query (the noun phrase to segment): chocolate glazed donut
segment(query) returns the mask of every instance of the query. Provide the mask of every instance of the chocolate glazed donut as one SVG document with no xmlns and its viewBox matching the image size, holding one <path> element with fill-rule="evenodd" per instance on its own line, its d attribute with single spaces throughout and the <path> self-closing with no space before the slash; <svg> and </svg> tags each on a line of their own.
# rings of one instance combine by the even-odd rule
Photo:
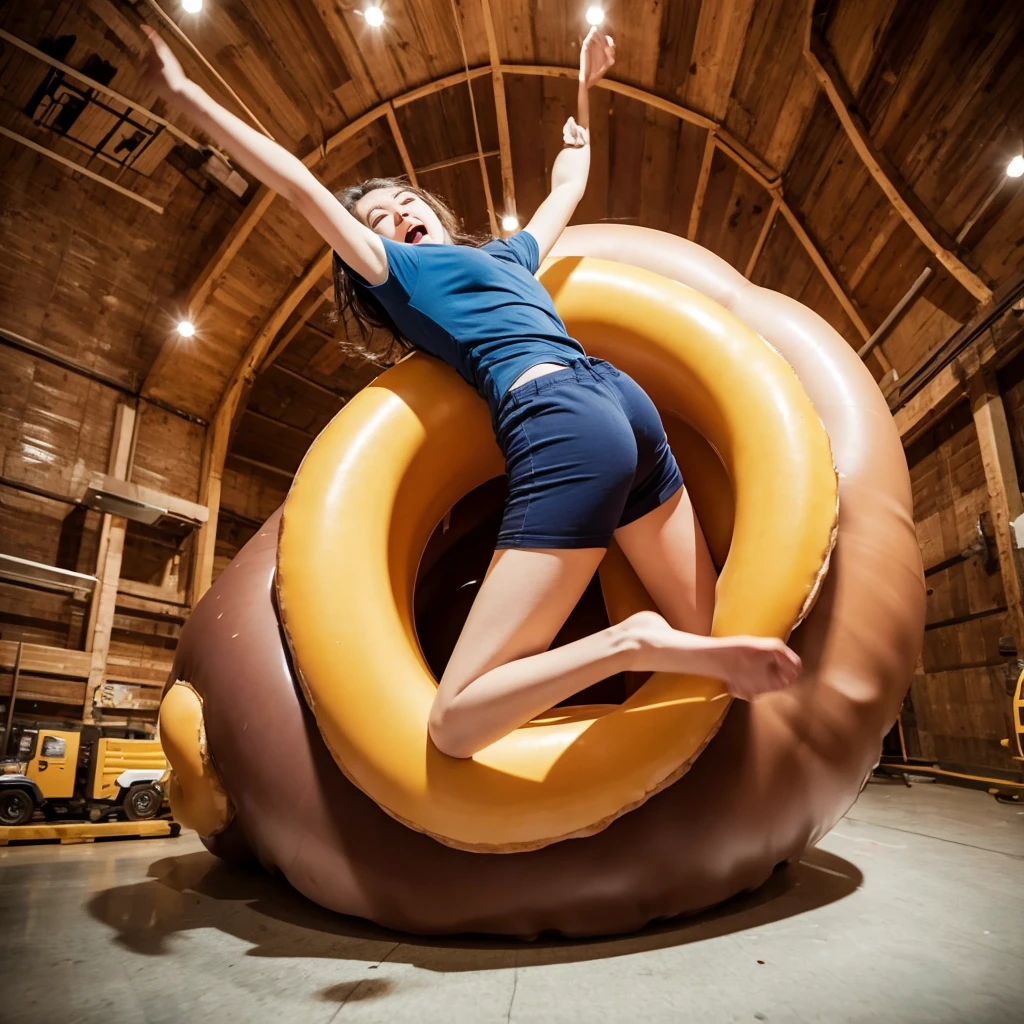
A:
<svg viewBox="0 0 1024 1024">
<path fill-rule="evenodd" d="M 821 318 L 791 298 L 751 285 L 732 267 L 699 246 L 671 235 L 636 227 L 585 226 L 566 230 L 553 256 L 590 256 L 632 264 L 689 285 L 720 302 L 777 348 L 794 368 L 829 433 L 840 480 L 839 530 L 830 570 L 816 605 L 790 641 L 804 659 L 805 675 L 792 690 L 733 705 L 721 730 L 683 778 L 598 834 L 526 853 L 478 854 L 456 850 L 402 826 L 345 780 L 325 746 L 293 676 L 272 598 L 279 513 L 270 518 L 199 604 L 182 633 L 170 681 L 186 680 L 203 699 L 206 747 L 234 807 L 229 827 L 204 841 L 212 852 L 230 858 L 247 848 L 309 898 L 329 908 L 412 933 L 438 934 L 468 931 L 530 937 L 546 930 L 578 937 L 627 932 L 654 920 L 698 911 L 764 883 L 778 863 L 795 857 L 826 834 L 857 798 L 909 684 L 923 635 L 924 585 L 905 457 L 888 409 L 868 371 L 843 339 Z"/>
</svg>

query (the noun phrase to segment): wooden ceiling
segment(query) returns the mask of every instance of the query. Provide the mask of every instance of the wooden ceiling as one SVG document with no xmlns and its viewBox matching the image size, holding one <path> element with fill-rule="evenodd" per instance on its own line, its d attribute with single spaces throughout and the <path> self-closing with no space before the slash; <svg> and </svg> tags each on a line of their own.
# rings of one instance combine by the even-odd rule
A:
<svg viewBox="0 0 1024 1024">
<path fill-rule="evenodd" d="M 904 375 L 970 318 L 984 294 L 1024 266 L 1024 187 L 1003 174 L 1024 136 L 1024 6 L 1014 0 L 819 0 L 606 0 L 607 27 L 618 43 L 619 62 L 593 102 L 593 177 L 575 220 L 637 223 L 696 238 L 757 282 L 789 293 L 814 308 L 859 349 L 928 266 L 933 274 L 900 322 L 867 360 L 878 379 L 891 368 Z M 303 448 L 336 408 L 377 370 L 340 350 L 324 290 L 323 244 L 285 203 L 253 182 L 242 200 L 185 166 L 167 133 L 149 161 L 118 169 L 32 119 L 32 100 L 50 69 L 37 58 L 0 39 L 1 126 L 165 208 L 161 214 L 6 137 L 0 137 L 0 326 L 203 422 L 228 413 L 234 456 L 292 472 Z M 59 37 L 74 37 L 61 61 L 80 70 L 94 54 L 114 70 L 109 86 L 198 139 L 199 132 L 140 85 L 136 68 L 142 20 L 159 27 L 187 68 L 213 95 L 297 154 L 332 188 L 372 175 L 408 173 L 449 199 L 472 229 L 485 230 L 510 207 L 525 221 L 544 195 L 562 124 L 572 110 L 585 3 L 538 0 L 386 0 L 384 28 L 367 27 L 355 5 L 334 0 L 208 0 L 198 17 L 150 0 L 37 0 L 0 9 L 0 28 L 25 43 L 48 51 Z M 194 339 L 178 340 L 172 326 L 190 310 L 198 329 Z"/>
</svg>

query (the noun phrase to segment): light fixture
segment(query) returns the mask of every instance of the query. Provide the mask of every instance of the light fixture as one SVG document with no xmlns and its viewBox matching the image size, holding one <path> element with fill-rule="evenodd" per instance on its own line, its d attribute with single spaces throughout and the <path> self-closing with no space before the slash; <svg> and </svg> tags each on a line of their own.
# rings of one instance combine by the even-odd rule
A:
<svg viewBox="0 0 1024 1024">
<path fill-rule="evenodd" d="M 201 11 L 203 4 L 203 0 L 181 0 L 181 5 L 186 12 L 192 14 L 196 14 Z"/>
<path fill-rule="evenodd" d="M 519 226 L 519 221 L 517 217 L 513 215 L 507 215 L 502 218 L 501 225 L 502 229 L 507 232 L 513 232 L 517 230 Z"/>
<path fill-rule="evenodd" d="M 1018 178 L 1024 175 L 1024 154 L 1018 154 L 1008 164 L 1006 170 L 1006 176 L 1013 178 Z"/>
<path fill-rule="evenodd" d="M 384 15 L 380 6 L 372 5 L 364 9 L 363 14 L 366 23 L 372 27 L 380 27 L 384 21 Z"/>
<path fill-rule="evenodd" d="M 596 26 L 602 24 L 604 17 L 604 11 L 600 6 L 592 5 L 586 10 L 586 19 L 589 25 Z"/>
<path fill-rule="evenodd" d="M 177 331 L 180 336 L 184 338 L 188 338 L 193 336 L 195 332 L 195 327 L 189 320 L 182 320 L 177 325 Z"/>
</svg>

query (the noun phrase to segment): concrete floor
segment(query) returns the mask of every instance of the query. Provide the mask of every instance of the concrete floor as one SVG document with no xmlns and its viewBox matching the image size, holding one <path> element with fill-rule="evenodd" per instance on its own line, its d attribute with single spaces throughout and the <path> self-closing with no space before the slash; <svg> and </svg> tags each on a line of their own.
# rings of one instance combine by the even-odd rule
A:
<svg viewBox="0 0 1024 1024">
<path fill-rule="evenodd" d="M 1024 807 L 999 804 L 983 793 L 936 785 L 872 781 L 849 816 L 814 850 L 755 894 L 710 915 L 617 940 L 523 944 L 476 939 L 431 941 L 405 937 L 321 911 L 262 874 L 231 874 L 204 851 L 195 836 L 77 846 L 10 847 L 0 851 L 0 1021 L 9 1024 L 100 1022 L 353 1022 L 488 1024 L 579 1022 L 913 1022 L 971 1024 L 1024 1021 Z"/>
</svg>

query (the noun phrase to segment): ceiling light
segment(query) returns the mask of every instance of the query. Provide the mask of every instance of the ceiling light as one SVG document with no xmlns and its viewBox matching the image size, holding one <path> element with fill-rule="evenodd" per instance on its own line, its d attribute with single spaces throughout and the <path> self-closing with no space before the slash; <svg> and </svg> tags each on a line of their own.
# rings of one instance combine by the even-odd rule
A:
<svg viewBox="0 0 1024 1024">
<path fill-rule="evenodd" d="M 369 6 L 362 12 L 366 23 L 373 27 L 380 27 L 384 21 L 384 17 L 382 9 L 378 6 Z"/>
<path fill-rule="evenodd" d="M 184 338 L 188 338 L 193 336 L 195 332 L 195 327 L 189 320 L 182 320 L 177 325 L 177 331 L 180 336 Z"/>
<path fill-rule="evenodd" d="M 1024 154 L 1019 154 L 1012 159 L 1007 166 L 1006 171 L 1007 176 L 1014 178 L 1021 177 L 1024 173 Z"/>
<path fill-rule="evenodd" d="M 503 217 L 501 224 L 502 229 L 507 232 L 512 232 L 517 230 L 519 226 L 519 221 L 517 217 L 513 215 L 507 215 Z"/>
<path fill-rule="evenodd" d="M 181 4 L 183 8 L 187 13 L 194 14 L 199 13 L 202 8 L 203 0 L 181 0 Z"/>
<path fill-rule="evenodd" d="M 598 26 L 604 21 L 604 12 L 601 7 L 594 5 L 588 8 L 586 12 L 586 21 L 592 26 Z"/>
</svg>

